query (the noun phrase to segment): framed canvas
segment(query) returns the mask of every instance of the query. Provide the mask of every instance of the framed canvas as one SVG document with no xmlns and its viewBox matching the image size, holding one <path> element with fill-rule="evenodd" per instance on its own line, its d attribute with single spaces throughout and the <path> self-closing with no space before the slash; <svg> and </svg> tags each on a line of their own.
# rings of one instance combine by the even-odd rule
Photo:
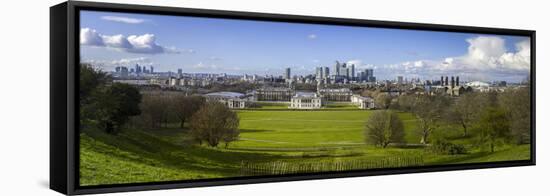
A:
<svg viewBox="0 0 550 196">
<path fill-rule="evenodd" d="M 228 11 L 70 1 L 50 7 L 50 101 L 50 189 L 66 194 L 82 194 L 300 180 L 535 165 L 535 31 L 525 30 L 459 26 Z"/>
</svg>

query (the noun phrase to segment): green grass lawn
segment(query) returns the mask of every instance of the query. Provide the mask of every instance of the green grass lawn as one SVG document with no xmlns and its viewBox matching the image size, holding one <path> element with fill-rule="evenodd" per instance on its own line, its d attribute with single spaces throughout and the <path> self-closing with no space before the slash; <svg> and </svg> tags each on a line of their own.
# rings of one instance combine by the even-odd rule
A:
<svg viewBox="0 0 550 196">
<path fill-rule="evenodd" d="M 263 148 L 267 147 L 284 148 L 293 148 L 348 146 L 364 145 L 364 127 L 367 120 L 372 111 L 364 110 L 342 111 L 309 111 L 237 111 L 240 118 L 241 140 L 231 145 L 232 147 L 239 148 Z M 406 136 L 407 142 L 415 143 L 419 140 L 414 131 L 416 128 L 416 122 L 411 114 L 401 113 L 399 115 L 403 120 L 408 133 L 411 133 Z"/>
<path fill-rule="evenodd" d="M 115 184 L 229 177 L 240 176 L 241 163 L 246 162 L 270 163 L 275 161 L 320 163 L 334 161 L 381 160 L 391 157 L 422 156 L 426 164 L 449 164 L 513 160 L 524 160 L 529 158 L 529 145 L 516 146 L 512 145 L 500 146 L 495 153 L 489 153 L 474 147 L 469 147 L 469 153 L 462 155 L 435 155 L 427 152 L 421 147 L 391 147 L 384 149 L 364 144 L 363 132 L 366 121 L 373 111 L 352 109 L 342 110 L 350 105 L 335 106 L 338 110 L 299 111 L 282 109 L 282 105 L 275 104 L 268 107 L 278 107 L 278 110 L 238 110 L 241 131 L 240 140 L 230 144 L 228 148 L 215 148 L 194 145 L 187 134 L 187 130 L 179 128 L 175 125 L 171 128 L 141 130 L 137 129 L 128 129 L 117 135 L 110 135 L 97 130 L 83 130 L 80 136 L 81 158 L 80 185 Z M 462 131 L 457 125 L 442 125 L 435 131 L 434 136 L 447 138 L 454 143 L 469 144 L 476 136 L 461 137 Z M 420 141 L 417 131 L 417 121 L 414 116 L 408 113 L 398 113 L 405 125 L 405 139 L 407 143 L 416 144 Z"/>
</svg>

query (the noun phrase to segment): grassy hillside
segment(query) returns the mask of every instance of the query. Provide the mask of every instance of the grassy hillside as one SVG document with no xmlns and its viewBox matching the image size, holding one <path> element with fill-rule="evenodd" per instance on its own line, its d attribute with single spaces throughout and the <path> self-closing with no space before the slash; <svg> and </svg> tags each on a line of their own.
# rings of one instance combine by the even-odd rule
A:
<svg viewBox="0 0 550 196">
<path fill-rule="evenodd" d="M 192 144 L 186 130 L 178 128 L 170 128 L 143 130 L 135 129 L 126 130 L 117 135 L 110 135 L 98 130 L 83 130 L 80 136 L 81 152 L 81 185 L 113 184 L 229 177 L 240 176 L 242 163 L 270 163 L 281 161 L 286 164 L 311 163 L 325 163 L 353 161 L 374 161 L 397 157 L 422 157 L 424 164 L 448 164 L 529 159 L 529 145 L 516 146 L 512 145 L 498 146 L 496 153 L 488 153 L 474 146 L 468 146 L 469 153 L 462 155 L 437 155 L 427 152 L 423 147 L 414 145 L 403 147 L 377 148 L 364 144 L 363 129 L 367 118 L 373 111 L 357 110 L 342 111 L 338 110 L 296 111 L 239 110 L 238 114 L 240 118 L 241 140 L 233 143 L 227 148 L 214 148 Z M 461 128 L 451 125 L 441 125 L 433 136 L 444 137 L 455 143 L 469 144 L 477 138 L 473 133 L 470 137 L 461 137 Z M 411 144 L 417 144 L 419 140 L 417 133 L 417 120 L 409 113 L 399 113 L 399 117 L 405 122 L 405 140 Z"/>
</svg>

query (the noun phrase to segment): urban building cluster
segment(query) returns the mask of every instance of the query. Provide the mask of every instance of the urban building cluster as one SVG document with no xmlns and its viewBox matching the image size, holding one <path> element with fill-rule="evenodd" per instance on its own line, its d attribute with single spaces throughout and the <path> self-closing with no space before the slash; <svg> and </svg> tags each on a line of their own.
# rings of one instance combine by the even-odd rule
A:
<svg viewBox="0 0 550 196">
<path fill-rule="evenodd" d="M 218 101 L 225 104 L 230 108 L 245 108 L 253 106 L 260 102 L 279 102 L 288 104 L 291 109 L 319 109 L 332 102 L 347 102 L 355 105 L 361 109 L 371 109 L 376 108 L 374 98 L 362 96 L 353 93 L 352 88 L 369 88 L 394 96 L 398 96 L 404 93 L 438 95 L 459 96 L 464 93 L 473 91 L 484 92 L 495 90 L 502 91 L 506 89 L 507 83 L 503 81 L 488 83 L 478 81 L 462 82 L 459 76 L 442 76 L 435 80 L 422 80 L 418 78 L 406 78 L 398 75 L 394 80 L 377 80 L 372 69 L 365 69 L 356 73 L 356 65 L 336 61 L 332 70 L 326 66 L 316 67 L 315 73 L 304 75 L 292 75 L 292 68 L 286 67 L 280 76 L 249 74 L 238 75 L 197 73 L 184 73 L 182 69 L 177 69 L 177 72 L 155 72 L 153 66 L 148 67 L 136 65 L 132 69 L 122 66 L 116 67 L 112 73 L 115 82 L 125 83 L 143 86 L 155 86 L 177 90 L 207 89 L 198 93 L 206 97 L 208 101 Z M 253 83 L 258 87 L 247 89 L 247 93 L 227 92 L 213 92 L 208 89 L 212 84 L 233 85 L 239 85 L 243 83 Z M 295 85 L 308 84 L 317 90 L 296 90 Z"/>
<path fill-rule="evenodd" d="M 210 101 L 217 101 L 225 104 L 230 108 L 237 108 L 242 109 L 254 105 L 254 103 L 283 103 L 288 104 L 290 109 L 320 109 L 328 103 L 331 102 L 345 102 L 354 104 L 361 109 L 375 109 L 374 99 L 370 97 L 364 97 L 359 95 L 353 94 L 350 89 L 320 89 L 316 92 L 306 91 L 297 91 L 290 88 L 282 87 L 278 88 L 268 87 L 258 89 L 246 94 L 233 92 L 215 92 L 203 95 Z"/>
</svg>

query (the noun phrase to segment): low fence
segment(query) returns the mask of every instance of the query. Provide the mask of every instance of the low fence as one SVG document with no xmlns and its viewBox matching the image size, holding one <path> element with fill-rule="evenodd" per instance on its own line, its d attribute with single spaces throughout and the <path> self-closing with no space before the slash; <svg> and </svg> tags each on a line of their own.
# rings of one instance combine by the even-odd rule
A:
<svg viewBox="0 0 550 196">
<path fill-rule="evenodd" d="M 413 157 L 391 157 L 374 160 L 340 160 L 316 162 L 306 162 L 284 161 L 279 161 L 258 163 L 254 163 L 243 161 L 241 163 L 241 176 L 267 175 L 277 175 L 288 174 L 309 173 L 335 171 L 343 171 L 360 170 L 382 168 L 394 168 L 403 167 L 420 166 L 424 165 L 423 157 L 419 156 Z"/>
</svg>

